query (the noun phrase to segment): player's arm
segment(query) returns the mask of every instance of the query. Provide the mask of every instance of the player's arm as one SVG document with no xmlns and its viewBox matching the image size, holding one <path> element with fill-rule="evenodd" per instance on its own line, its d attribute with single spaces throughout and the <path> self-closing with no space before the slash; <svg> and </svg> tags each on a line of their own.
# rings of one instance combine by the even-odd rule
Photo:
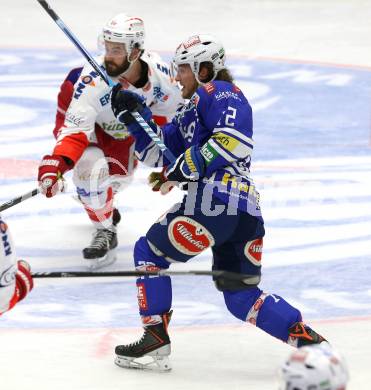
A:
<svg viewBox="0 0 371 390">
<path fill-rule="evenodd" d="M 17 262 L 13 241 L 7 225 L 0 217 L 0 315 L 14 307 L 17 303 L 26 297 L 33 287 L 33 281 L 30 271 L 30 267 L 28 263 L 22 260 Z"/>
<path fill-rule="evenodd" d="M 155 125 L 152 120 L 152 112 L 146 105 L 141 97 L 136 93 L 129 91 L 122 90 L 119 84 L 112 89 L 111 98 L 111 103 L 113 112 L 118 121 L 126 125 L 129 131 L 136 138 L 135 152 L 139 160 L 149 166 L 156 167 L 170 164 L 170 161 L 164 156 L 158 147 L 144 130 L 136 121 L 130 112 L 139 112 L 157 135 L 174 155 L 179 155 L 182 151 L 183 140 L 180 135 L 178 126 L 175 120 L 161 128 Z"/>
<path fill-rule="evenodd" d="M 238 161 L 245 161 L 250 158 L 253 150 L 252 127 L 252 111 L 250 106 L 241 94 L 242 102 L 233 98 L 225 99 L 219 102 L 214 98 L 209 105 L 201 105 L 198 109 L 200 113 L 205 119 L 205 123 L 212 123 L 212 135 L 198 150 L 205 162 L 203 175 L 209 177 L 218 169 L 227 167 Z M 222 111 L 222 116 L 219 115 Z"/>
<path fill-rule="evenodd" d="M 89 144 L 94 131 L 97 112 L 95 90 L 84 85 L 82 79 L 86 79 L 87 76 L 82 76 L 75 84 L 73 96 L 65 115 L 64 122 L 58 132 L 58 136 L 56 144 L 52 153 L 44 156 L 39 166 L 38 179 L 41 191 L 48 197 L 52 197 L 59 191 L 63 189 L 63 176 L 65 172 L 73 168 L 75 164 L 80 158 L 86 148 Z"/>
<path fill-rule="evenodd" d="M 56 113 L 55 126 L 53 130 L 54 137 L 57 139 L 60 133 L 61 128 L 64 124 L 66 113 L 71 102 L 73 96 L 74 90 L 74 86 L 77 81 L 78 80 L 82 70 L 82 66 L 78 68 L 75 68 L 70 71 L 60 87 L 60 90 L 57 99 L 57 108 Z"/>
</svg>

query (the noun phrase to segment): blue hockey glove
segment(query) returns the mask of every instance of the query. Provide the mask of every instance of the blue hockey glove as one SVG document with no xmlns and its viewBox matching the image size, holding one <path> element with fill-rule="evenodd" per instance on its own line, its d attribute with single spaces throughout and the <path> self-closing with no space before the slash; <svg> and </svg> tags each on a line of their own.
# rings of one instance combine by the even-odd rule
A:
<svg viewBox="0 0 371 390">
<path fill-rule="evenodd" d="M 122 88 L 121 84 L 117 84 L 112 88 L 111 95 L 111 104 L 112 110 L 115 116 L 119 122 L 124 124 L 128 126 L 136 122 L 135 118 L 130 114 L 133 112 L 138 112 L 148 123 L 152 117 L 152 112 L 146 105 L 143 98 L 139 95 L 133 92 L 120 89 Z M 130 126 L 129 129 L 130 132 Z"/>
<path fill-rule="evenodd" d="M 197 146 L 193 146 L 189 148 L 181 155 L 170 165 L 168 167 L 165 173 L 168 181 L 172 181 L 182 183 L 186 183 L 192 181 L 196 181 L 203 177 L 205 172 L 205 161 L 200 152 L 199 148 Z"/>
</svg>

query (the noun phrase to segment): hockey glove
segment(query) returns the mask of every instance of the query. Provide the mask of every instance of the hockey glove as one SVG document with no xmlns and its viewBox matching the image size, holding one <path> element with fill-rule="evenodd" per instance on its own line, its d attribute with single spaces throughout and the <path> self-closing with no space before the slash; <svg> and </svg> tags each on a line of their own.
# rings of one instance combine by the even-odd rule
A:
<svg viewBox="0 0 371 390">
<path fill-rule="evenodd" d="M 63 175 L 66 171 L 72 167 L 67 162 L 62 156 L 54 155 L 47 155 L 43 157 L 43 158 L 39 166 L 38 174 L 38 178 L 40 190 L 45 196 L 49 198 L 55 195 L 59 191 L 63 191 L 64 187 L 63 179 Z"/>
<path fill-rule="evenodd" d="M 152 112 L 146 105 L 143 98 L 139 95 L 133 92 L 120 89 L 122 88 L 121 84 L 117 84 L 112 88 L 111 95 L 111 104 L 112 110 L 115 116 L 119 122 L 127 125 L 130 132 L 130 125 L 136 123 L 135 118 L 130 114 L 133 112 L 138 112 L 147 122 L 151 120 L 152 116 Z"/>
<path fill-rule="evenodd" d="M 154 192 L 159 192 L 163 195 L 164 195 L 171 191 L 174 186 L 174 183 L 168 181 L 165 175 L 166 166 L 165 168 L 164 166 L 161 172 L 152 171 L 148 177 L 148 183 Z"/>
<path fill-rule="evenodd" d="M 168 181 L 174 181 L 180 183 L 179 187 L 184 189 L 184 183 L 192 181 L 196 181 L 204 176 L 205 168 L 205 161 L 200 152 L 199 148 L 197 146 L 193 146 L 189 148 L 172 163 L 167 169 L 165 173 Z"/>
<path fill-rule="evenodd" d="M 27 262 L 23 260 L 18 260 L 17 265 L 18 269 L 15 276 L 16 278 L 16 283 L 15 292 L 18 298 L 18 302 L 25 298 L 28 293 L 33 289 L 33 281 L 32 276 L 30 270 L 30 266 Z"/>
</svg>

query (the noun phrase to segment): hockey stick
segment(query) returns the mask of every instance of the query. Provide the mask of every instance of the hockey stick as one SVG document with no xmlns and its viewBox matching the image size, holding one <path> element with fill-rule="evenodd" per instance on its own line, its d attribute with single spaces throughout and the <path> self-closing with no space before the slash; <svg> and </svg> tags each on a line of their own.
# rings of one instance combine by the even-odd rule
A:
<svg viewBox="0 0 371 390">
<path fill-rule="evenodd" d="M 112 87 L 115 85 L 103 69 L 99 65 L 76 37 L 64 23 L 50 6 L 45 0 L 37 0 L 39 3 L 70 40 L 96 71 L 102 78 L 108 86 Z M 165 145 L 156 133 L 152 129 L 149 125 L 144 119 L 138 112 L 133 112 L 131 113 L 138 123 L 160 149 L 166 158 L 170 161 L 174 161 L 175 157 L 169 149 Z"/>
<path fill-rule="evenodd" d="M 133 270 L 135 271 L 123 271 L 101 272 L 87 272 L 83 271 L 59 272 L 38 272 L 32 273 L 33 278 L 63 278 L 86 277 L 129 277 L 152 276 L 179 276 L 186 275 L 209 276 L 213 276 L 214 279 L 223 279 L 241 281 L 247 285 L 255 286 L 260 280 L 260 276 L 241 274 L 233 272 L 223 271 L 199 271 L 195 270 L 185 271 L 181 271 L 161 270 L 152 272 L 140 271 Z"/>
<path fill-rule="evenodd" d="M 5 210 L 30 198 L 37 195 L 37 194 L 41 191 L 37 188 L 31 191 L 13 199 L 6 202 L 1 205 L 0 206 L 0 212 Z"/>
</svg>

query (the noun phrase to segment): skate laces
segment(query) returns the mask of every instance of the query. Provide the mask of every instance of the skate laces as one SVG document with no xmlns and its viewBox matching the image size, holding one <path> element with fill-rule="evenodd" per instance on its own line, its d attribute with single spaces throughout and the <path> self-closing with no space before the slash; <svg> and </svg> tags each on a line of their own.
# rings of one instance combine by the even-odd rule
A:
<svg viewBox="0 0 371 390">
<path fill-rule="evenodd" d="M 128 345 L 129 349 L 131 347 L 134 347 L 140 344 L 145 338 L 148 332 L 146 327 L 145 329 L 144 327 L 144 332 L 141 338 L 133 342 Z"/>
<path fill-rule="evenodd" d="M 108 248 L 111 240 L 114 234 L 115 233 L 107 229 L 98 229 L 93 235 L 93 239 L 91 243 L 90 248 L 95 248 L 100 249 L 106 247 Z"/>
</svg>

